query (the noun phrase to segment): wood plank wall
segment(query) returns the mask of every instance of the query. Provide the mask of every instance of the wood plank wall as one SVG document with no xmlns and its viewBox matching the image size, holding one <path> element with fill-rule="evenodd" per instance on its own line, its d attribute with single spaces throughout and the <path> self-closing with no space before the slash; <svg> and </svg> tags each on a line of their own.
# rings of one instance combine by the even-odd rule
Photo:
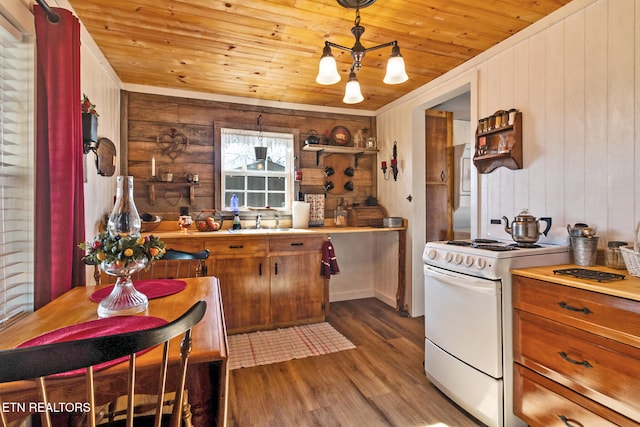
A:
<svg viewBox="0 0 640 427">
<path fill-rule="evenodd" d="M 262 114 L 262 127 L 263 131 L 276 130 L 288 130 L 294 133 L 296 165 L 302 172 L 303 180 L 294 189 L 303 193 L 324 193 L 323 185 L 325 181 L 323 155 L 316 166 L 316 153 L 301 150 L 310 129 L 328 135 L 335 126 L 345 126 L 354 137 L 359 129 L 368 128 L 371 135 L 375 136 L 375 117 L 283 109 L 129 92 L 123 92 L 123 123 L 122 154 L 126 153 L 126 162 L 121 173 L 134 176 L 134 188 L 136 205 L 140 213 L 148 212 L 162 217 L 166 220 L 177 219 L 180 206 L 188 206 L 193 216 L 205 209 L 220 209 L 219 166 L 219 129 L 223 126 L 235 125 L 248 129 L 258 129 L 257 122 L 258 116 Z M 353 181 L 355 185 L 355 190 L 342 196 L 327 194 L 325 218 L 332 218 L 338 197 L 343 197 L 348 204 L 361 203 L 369 196 L 376 196 L 376 170 L 377 156 L 360 156 Z M 189 206 L 188 187 L 157 185 L 155 203 L 151 205 L 149 195 L 149 184 L 152 156 L 156 161 L 156 175 L 163 171 L 172 171 L 175 182 L 186 182 L 186 174 L 198 174 L 200 183 L 195 189 L 195 201 Z M 172 129 L 188 138 L 188 148 L 173 159 L 163 153 L 157 141 L 159 135 Z M 355 169 L 355 156 L 349 155 L 353 165 Z"/>
</svg>

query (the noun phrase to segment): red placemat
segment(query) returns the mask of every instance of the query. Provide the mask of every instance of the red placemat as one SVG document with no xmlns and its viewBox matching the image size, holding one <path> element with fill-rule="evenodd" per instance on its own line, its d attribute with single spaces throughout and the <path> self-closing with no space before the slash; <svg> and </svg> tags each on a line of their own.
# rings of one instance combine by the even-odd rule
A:
<svg viewBox="0 0 640 427">
<path fill-rule="evenodd" d="M 117 334 L 147 329 L 164 325 L 168 323 L 166 320 L 156 317 L 150 316 L 115 316 L 117 317 L 104 318 L 90 321 L 54 330 L 33 338 L 18 345 L 17 347 L 27 347 L 82 339 Z M 95 371 L 117 364 L 127 359 L 126 356 L 118 359 L 94 366 Z M 65 377 L 84 373 L 84 368 L 64 373 L 52 375 L 51 377 Z M 145 353 L 146 350 L 137 354 Z"/>
<path fill-rule="evenodd" d="M 186 282 L 182 280 L 168 279 L 150 279 L 148 280 L 134 281 L 133 284 L 136 289 L 146 295 L 148 299 L 159 298 L 180 292 L 186 288 Z M 98 302 L 107 297 L 112 292 L 114 285 L 112 285 L 94 292 L 90 297 L 91 301 Z"/>
</svg>

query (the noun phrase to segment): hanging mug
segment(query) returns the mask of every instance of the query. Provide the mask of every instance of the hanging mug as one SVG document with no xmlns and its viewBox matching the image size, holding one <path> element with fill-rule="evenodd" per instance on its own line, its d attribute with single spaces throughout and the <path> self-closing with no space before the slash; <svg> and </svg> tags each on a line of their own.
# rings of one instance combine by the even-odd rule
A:
<svg viewBox="0 0 640 427">
<path fill-rule="evenodd" d="M 344 174 L 350 177 L 353 177 L 355 173 L 354 168 L 352 167 L 348 167 L 344 170 Z"/>
<path fill-rule="evenodd" d="M 349 191 L 353 191 L 354 189 L 354 185 L 352 181 L 348 181 L 344 184 L 344 188 Z"/>
<path fill-rule="evenodd" d="M 330 166 L 328 166 L 324 169 L 324 173 L 326 177 L 333 175 L 335 173 L 334 169 Z"/>
<path fill-rule="evenodd" d="M 329 191 L 334 188 L 334 186 L 333 182 L 329 181 L 326 181 L 324 187 L 325 191 Z"/>
</svg>

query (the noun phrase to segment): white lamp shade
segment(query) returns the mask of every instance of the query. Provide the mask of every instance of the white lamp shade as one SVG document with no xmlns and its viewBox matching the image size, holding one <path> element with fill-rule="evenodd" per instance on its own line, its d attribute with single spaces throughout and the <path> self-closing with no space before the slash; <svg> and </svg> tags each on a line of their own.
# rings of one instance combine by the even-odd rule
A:
<svg viewBox="0 0 640 427">
<path fill-rule="evenodd" d="M 316 78 L 316 82 L 323 85 L 330 85 L 339 82 L 341 78 L 338 72 L 336 62 L 334 56 L 323 56 L 319 63 L 319 72 Z"/>
<path fill-rule="evenodd" d="M 398 55 L 396 56 L 391 56 L 388 61 L 386 74 L 383 80 L 384 84 L 397 84 L 402 83 L 408 80 L 408 75 L 406 74 L 404 61 L 402 56 Z"/>
<path fill-rule="evenodd" d="M 360 89 L 359 83 L 357 79 L 352 79 L 350 78 L 346 85 L 345 94 L 344 99 L 343 97 L 343 102 L 347 104 L 355 104 L 363 101 L 364 99 Z"/>
</svg>

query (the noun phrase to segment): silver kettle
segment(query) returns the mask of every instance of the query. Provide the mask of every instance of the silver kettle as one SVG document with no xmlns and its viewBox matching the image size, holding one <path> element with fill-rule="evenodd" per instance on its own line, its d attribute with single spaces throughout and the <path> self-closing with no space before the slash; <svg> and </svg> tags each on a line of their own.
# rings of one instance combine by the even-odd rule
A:
<svg viewBox="0 0 640 427">
<path fill-rule="evenodd" d="M 527 245 L 535 244 L 538 240 L 540 235 L 543 234 L 546 236 L 551 227 L 552 221 L 550 217 L 542 217 L 538 220 L 533 216 L 529 214 L 527 209 L 525 209 L 517 215 L 511 225 L 509 223 L 509 219 L 505 216 L 502 218 L 505 222 L 505 231 L 511 235 L 514 241 L 520 244 Z M 546 222 L 546 227 L 543 233 L 539 232 L 539 224 L 540 220 Z"/>
</svg>

